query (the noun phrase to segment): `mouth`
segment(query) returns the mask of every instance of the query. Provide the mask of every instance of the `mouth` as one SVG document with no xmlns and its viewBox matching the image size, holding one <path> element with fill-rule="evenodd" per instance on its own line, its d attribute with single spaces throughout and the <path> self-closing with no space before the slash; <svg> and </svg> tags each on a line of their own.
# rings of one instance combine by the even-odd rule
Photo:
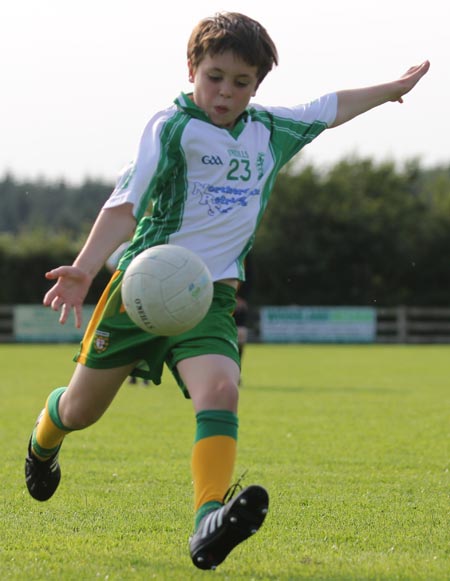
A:
<svg viewBox="0 0 450 581">
<path fill-rule="evenodd" d="M 230 110 L 226 107 L 222 106 L 215 106 L 214 109 L 215 113 L 219 115 L 223 115 L 228 113 L 229 111 Z"/>
</svg>

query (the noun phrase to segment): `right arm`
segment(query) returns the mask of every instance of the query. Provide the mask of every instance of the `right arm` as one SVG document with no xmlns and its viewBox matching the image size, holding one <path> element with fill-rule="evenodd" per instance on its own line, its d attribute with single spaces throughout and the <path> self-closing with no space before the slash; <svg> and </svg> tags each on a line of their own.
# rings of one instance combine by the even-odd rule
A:
<svg viewBox="0 0 450 581">
<path fill-rule="evenodd" d="M 61 266 L 46 273 L 46 279 L 57 281 L 44 297 L 43 304 L 57 311 L 61 310 L 59 322 L 65 324 L 72 308 L 74 311 L 76 328 L 81 327 L 81 315 L 82 305 L 92 282 L 94 278 L 103 266 L 108 258 L 119 245 L 132 237 L 136 224 L 132 211 L 132 204 L 127 203 L 111 208 L 105 208 L 101 210 L 82 249 L 75 260 L 72 266 Z"/>
<path fill-rule="evenodd" d="M 57 281 L 44 297 L 43 304 L 58 312 L 61 308 L 60 323 L 65 324 L 72 308 L 74 310 L 76 327 L 81 327 L 81 308 L 93 279 L 114 251 L 123 243 L 131 239 L 137 224 L 143 214 L 142 208 L 147 208 L 150 200 L 143 199 L 147 192 L 161 155 L 160 133 L 168 116 L 164 113 L 156 115 L 147 125 L 140 142 L 135 162 L 129 165 L 120 176 L 115 188 L 101 210 L 84 246 L 75 260 L 72 266 L 62 266 L 46 273 L 46 279 Z"/>
</svg>

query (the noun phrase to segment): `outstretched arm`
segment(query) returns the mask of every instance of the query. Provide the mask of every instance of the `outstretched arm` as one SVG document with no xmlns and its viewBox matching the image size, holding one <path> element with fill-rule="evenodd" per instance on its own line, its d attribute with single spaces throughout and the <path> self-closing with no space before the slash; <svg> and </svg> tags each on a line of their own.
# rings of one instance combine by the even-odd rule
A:
<svg viewBox="0 0 450 581">
<path fill-rule="evenodd" d="M 65 323 L 72 309 L 74 310 L 76 327 L 81 327 L 81 320 L 82 305 L 93 280 L 113 251 L 123 242 L 131 238 L 136 225 L 136 221 L 132 213 L 132 205 L 127 203 L 113 208 L 102 209 L 93 226 L 86 242 L 72 266 L 61 266 L 46 273 L 46 279 L 57 281 L 44 297 L 43 304 L 58 312 L 61 308 L 60 323 Z"/>
<path fill-rule="evenodd" d="M 337 91 L 338 101 L 337 114 L 334 123 L 329 127 L 336 127 L 373 108 L 390 101 L 394 101 L 403 102 L 402 96 L 411 91 L 421 78 L 428 72 L 430 65 L 429 61 L 424 61 L 423 64 L 412 67 L 403 75 L 398 80 L 374 86 L 350 90 Z"/>
</svg>

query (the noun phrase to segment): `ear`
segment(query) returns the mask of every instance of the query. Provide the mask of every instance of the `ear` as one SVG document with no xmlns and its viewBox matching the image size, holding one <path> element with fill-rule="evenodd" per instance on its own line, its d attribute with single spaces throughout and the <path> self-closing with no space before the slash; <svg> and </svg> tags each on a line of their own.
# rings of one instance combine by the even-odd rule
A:
<svg viewBox="0 0 450 581">
<path fill-rule="evenodd" d="M 187 61 L 188 69 L 188 78 L 189 82 L 193 83 L 195 80 L 195 71 L 193 66 L 190 60 Z"/>
</svg>

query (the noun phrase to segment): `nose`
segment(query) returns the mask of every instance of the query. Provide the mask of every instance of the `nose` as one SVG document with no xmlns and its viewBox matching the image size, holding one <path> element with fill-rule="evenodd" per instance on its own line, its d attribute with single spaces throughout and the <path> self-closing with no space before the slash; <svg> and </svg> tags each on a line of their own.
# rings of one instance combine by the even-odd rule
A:
<svg viewBox="0 0 450 581">
<path fill-rule="evenodd" d="M 232 88 L 231 83 L 224 80 L 221 84 L 219 93 L 221 97 L 227 98 L 231 97 L 232 93 Z"/>
</svg>

